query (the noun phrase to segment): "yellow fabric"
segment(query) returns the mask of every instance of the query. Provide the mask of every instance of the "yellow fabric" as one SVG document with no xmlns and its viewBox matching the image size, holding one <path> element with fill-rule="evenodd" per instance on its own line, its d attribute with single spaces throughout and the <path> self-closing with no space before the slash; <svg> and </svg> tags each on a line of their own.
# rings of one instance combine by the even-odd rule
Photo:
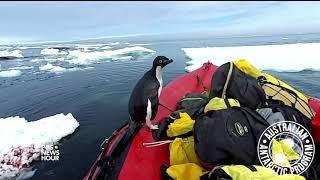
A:
<svg viewBox="0 0 320 180">
<path fill-rule="evenodd" d="M 205 107 L 204 111 L 205 113 L 212 110 L 216 110 L 227 109 L 227 105 L 225 103 L 224 99 L 217 97 L 214 98 L 213 97 Z M 240 107 L 240 104 L 238 100 L 232 99 L 228 99 L 228 101 L 231 107 L 238 106 L 236 107 Z"/>
<path fill-rule="evenodd" d="M 176 180 L 200 180 L 200 176 L 202 176 L 205 171 L 204 169 L 196 164 L 192 163 L 185 163 L 187 164 L 174 165 L 169 167 L 166 171 L 169 176 Z"/>
<path fill-rule="evenodd" d="M 284 90 L 280 87 L 270 84 L 264 84 L 262 87 L 267 95 L 271 97 L 275 100 L 279 100 L 283 102 L 285 105 L 293 107 L 298 110 L 303 114 L 310 119 L 312 119 L 315 113 L 314 112 L 310 107 L 308 103 L 308 101 L 304 101 L 303 99 L 296 98 L 296 96 L 291 94 L 287 91 Z M 294 106 L 291 105 L 294 104 Z"/>
<path fill-rule="evenodd" d="M 278 143 L 280 143 L 284 153 L 289 161 L 294 160 L 296 160 L 300 158 L 300 155 L 291 148 L 288 143 L 287 144 L 285 139 L 282 140 Z"/>
<path fill-rule="evenodd" d="M 268 84 L 264 84 L 262 87 L 264 90 L 267 96 L 271 97 L 276 100 L 279 100 L 285 103 L 285 105 L 292 106 L 293 102 L 295 104 L 295 108 L 305 115 L 306 116 L 311 119 L 314 115 L 315 114 L 309 106 L 308 103 L 308 97 L 303 94 L 286 83 L 268 74 L 261 71 L 252 65 L 245 59 L 239 59 L 241 60 L 236 60 L 232 62 L 237 66 L 238 70 L 239 69 L 243 72 L 255 78 L 262 76 L 266 78 L 267 82 L 274 83 L 272 84 L 278 85 L 287 89 L 291 90 L 297 94 L 297 95 L 300 99 L 296 100 L 295 96 L 291 95 L 287 91 L 281 90 L 281 88 Z"/>
<path fill-rule="evenodd" d="M 279 86 L 284 87 L 293 91 L 297 94 L 297 96 L 303 100 L 303 101 L 308 102 L 308 98 L 303 94 L 292 87 L 286 83 L 274 77 L 273 76 L 266 73 L 262 73 L 262 77 L 263 75 L 267 80 L 267 81 L 277 85 L 281 85 Z"/>
<path fill-rule="evenodd" d="M 279 143 L 277 140 L 273 139 L 272 142 L 272 158 L 274 163 L 279 166 L 291 168 L 289 161 L 291 160 L 295 160 L 300 158 L 300 155 L 293 150 L 285 141 L 286 140 L 281 140 Z"/>
<path fill-rule="evenodd" d="M 256 171 L 252 171 L 246 167 L 242 165 L 231 165 L 229 166 L 223 166 L 222 168 L 228 175 L 232 177 L 232 180 L 306 180 L 303 176 L 292 174 L 279 175 L 274 171 L 271 169 L 260 166 L 253 166 L 258 170 Z"/>
<path fill-rule="evenodd" d="M 279 80 L 271 75 L 262 72 L 251 64 L 250 64 L 248 60 L 244 59 L 239 59 L 241 60 L 236 60 L 232 62 L 237 66 L 238 70 L 239 69 L 243 72 L 255 78 L 257 78 L 260 76 L 264 76 L 267 80 L 267 81 L 281 86 L 291 90 L 295 92 L 301 99 L 307 102 L 308 102 L 308 98 L 300 92 L 295 89 L 289 85 L 284 82 L 280 80 Z"/>
<path fill-rule="evenodd" d="M 170 166 L 175 165 L 189 163 L 195 163 L 200 165 L 197 159 L 197 158 L 194 147 L 194 138 L 192 135 L 191 137 L 185 138 L 184 139 L 180 138 L 175 138 L 175 140 L 171 143 L 169 147 L 170 151 Z"/>
<path fill-rule="evenodd" d="M 184 113 L 179 113 L 180 117 L 181 118 L 177 119 L 172 123 L 170 123 L 166 132 L 169 137 L 173 137 L 187 133 L 193 130 L 193 128 L 195 121 L 191 119 L 191 118 L 188 114 L 183 112 Z"/>
<path fill-rule="evenodd" d="M 241 60 L 236 60 L 232 62 L 236 65 L 236 67 L 239 69 L 243 72 L 247 74 L 253 76 L 251 77 L 257 78 L 262 75 L 262 72 L 258 69 L 249 63 L 249 61 L 245 59 L 239 59 Z"/>
</svg>

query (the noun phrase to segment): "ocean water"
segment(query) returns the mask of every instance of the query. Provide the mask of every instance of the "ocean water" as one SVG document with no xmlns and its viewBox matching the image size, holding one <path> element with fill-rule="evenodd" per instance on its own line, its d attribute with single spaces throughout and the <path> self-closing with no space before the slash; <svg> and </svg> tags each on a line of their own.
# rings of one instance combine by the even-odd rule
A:
<svg viewBox="0 0 320 180">
<path fill-rule="evenodd" d="M 190 59 L 182 49 L 187 48 L 221 47 L 232 46 L 251 46 L 285 44 L 297 44 L 316 43 L 320 42 L 320 35 L 316 34 L 308 35 L 266 36 L 192 39 L 152 40 L 135 40 L 123 39 L 116 42 L 111 42 L 107 40 L 99 40 L 88 42 L 82 42 L 50 44 L 37 44 L 13 46 L 0 46 L 0 66 L 0 118 L 19 116 L 29 120 L 35 120 L 61 113 L 72 113 L 80 125 L 73 134 L 63 138 L 59 143 L 60 153 L 60 161 L 53 162 L 36 161 L 32 163 L 33 168 L 38 170 L 31 179 L 41 180 L 46 179 L 81 179 L 87 172 L 97 157 L 103 140 L 128 119 L 127 106 L 131 91 L 140 77 L 151 67 L 153 59 L 158 55 L 163 55 L 171 58 L 175 61 L 166 67 L 163 74 L 164 85 L 186 72 L 187 63 Z M 316 70 L 318 67 L 303 69 L 275 71 L 277 67 L 273 70 L 268 67 L 268 72 L 272 74 L 308 95 L 320 98 L 320 72 Z M 302 60 L 311 67 L 317 59 L 318 54 L 313 54 L 309 60 Z M 298 63 L 291 60 L 285 54 L 280 58 L 284 63 Z M 264 58 L 270 54 L 260 54 Z"/>
</svg>

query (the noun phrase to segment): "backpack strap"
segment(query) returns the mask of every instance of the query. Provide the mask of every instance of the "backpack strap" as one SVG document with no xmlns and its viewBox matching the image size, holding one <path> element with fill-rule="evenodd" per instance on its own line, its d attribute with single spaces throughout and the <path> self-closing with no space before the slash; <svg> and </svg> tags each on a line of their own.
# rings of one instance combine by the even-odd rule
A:
<svg viewBox="0 0 320 180">
<path fill-rule="evenodd" d="M 227 108 L 230 108 L 231 106 L 228 99 L 224 99 L 225 105 L 226 103 Z"/>
<path fill-rule="evenodd" d="M 228 85 L 230 81 L 231 76 L 233 71 L 233 62 L 230 62 L 230 65 L 228 73 L 225 84 L 224 85 L 222 93 L 222 97 L 221 98 L 225 99 L 226 97 L 226 93 Z"/>
<path fill-rule="evenodd" d="M 202 80 L 199 75 L 196 75 L 196 78 L 198 82 L 202 87 L 204 91 L 208 91 L 208 89 L 204 84 Z"/>
<path fill-rule="evenodd" d="M 219 179 L 224 180 L 232 180 L 233 178 L 225 172 L 222 168 L 222 166 L 217 166 L 215 167 L 210 171 L 206 173 L 201 176 L 200 175 L 200 180 L 221 180 Z"/>
</svg>

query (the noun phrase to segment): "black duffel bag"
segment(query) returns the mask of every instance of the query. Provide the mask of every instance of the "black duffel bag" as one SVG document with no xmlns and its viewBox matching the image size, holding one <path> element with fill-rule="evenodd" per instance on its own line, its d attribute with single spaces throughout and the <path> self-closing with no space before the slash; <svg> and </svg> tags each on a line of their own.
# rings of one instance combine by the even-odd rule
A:
<svg viewBox="0 0 320 180">
<path fill-rule="evenodd" d="M 249 165 L 260 164 L 257 155 L 257 144 L 262 133 L 270 125 L 259 114 L 249 108 L 241 107 L 233 107 L 216 111 L 210 111 L 203 115 L 199 116 L 196 120 L 194 127 L 194 132 L 195 148 L 198 159 L 204 167 L 209 168 L 219 165 L 225 165 L 238 164 Z"/>
<path fill-rule="evenodd" d="M 211 82 L 211 86 L 209 99 L 212 99 L 213 97 L 230 98 L 236 99 L 240 102 L 241 106 L 248 107 L 254 109 L 259 108 L 260 106 L 265 104 L 266 100 L 266 96 L 264 91 L 259 84 L 258 80 L 248 75 L 241 71 L 231 62 L 229 62 L 220 66 L 213 75 Z"/>
</svg>

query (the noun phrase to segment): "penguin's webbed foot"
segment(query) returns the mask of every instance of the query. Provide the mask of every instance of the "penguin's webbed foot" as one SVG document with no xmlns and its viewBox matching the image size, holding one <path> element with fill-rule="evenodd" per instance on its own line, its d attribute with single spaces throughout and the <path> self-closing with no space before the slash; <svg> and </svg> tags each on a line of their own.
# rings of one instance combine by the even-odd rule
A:
<svg viewBox="0 0 320 180">
<path fill-rule="evenodd" d="M 147 124 L 147 126 L 150 128 L 148 129 L 155 130 L 159 129 L 158 125 Z"/>
</svg>

